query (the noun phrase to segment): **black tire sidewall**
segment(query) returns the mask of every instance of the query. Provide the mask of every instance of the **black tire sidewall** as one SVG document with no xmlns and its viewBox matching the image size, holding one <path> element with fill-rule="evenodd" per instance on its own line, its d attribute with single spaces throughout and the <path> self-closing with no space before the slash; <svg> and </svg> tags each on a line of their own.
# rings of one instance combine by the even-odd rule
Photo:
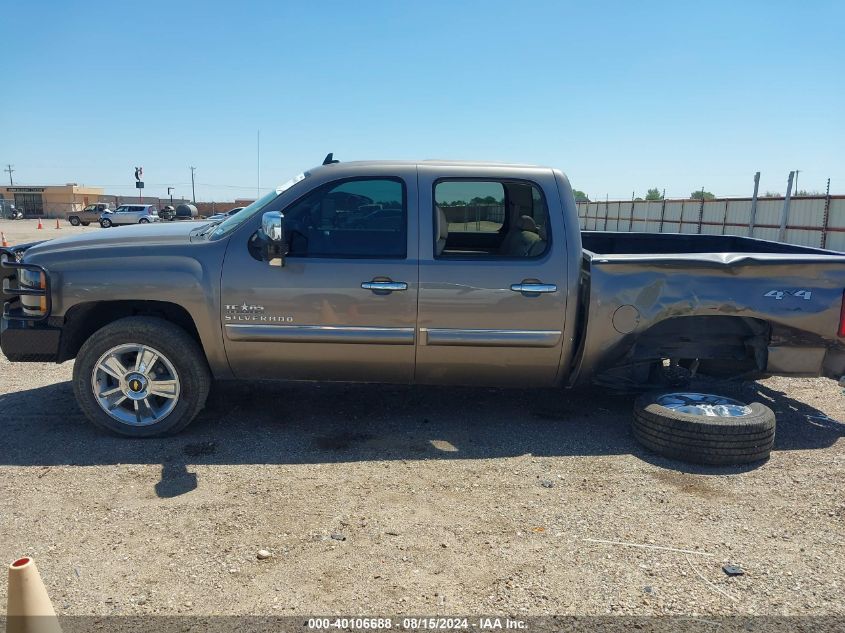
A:
<svg viewBox="0 0 845 633">
<path fill-rule="evenodd" d="M 81 223 L 79 219 L 75 217 L 71 217 L 70 219 L 69 217 L 69 223 L 73 226 L 79 226 Z"/>
<path fill-rule="evenodd" d="M 770 408 L 758 402 L 743 403 L 751 409 L 750 415 L 732 418 L 725 418 L 693 415 L 669 409 L 659 404 L 657 399 L 673 391 L 644 394 L 635 401 L 634 412 L 650 419 L 666 421 L 674 427 L 682 430 L 687 429 L 693 431 L 706 429 L 723 431 L 727 434 L 733 432 L 744 433 L 764 430 L 774 426 L 774 413 Z"/>
<path fill-rule="evenodd" d="M 210 380 L 207 363 L 198 345 L 181 329 L 165 320 L 153 317 L 128 317 L 108 325 L 93 334 L 82 347 L 76 359 L 73 372 L 73 387 L 77 401 L 88 419 L 100 428 L 128 437 L 154 437 L 175 433 L 187 426 L 203 406 L 208 392 Z M 165 356 L 174 367 L 180 382 L 180 394 L 179 401 L 173 411 L 162 421 L 148 426 L 134 427 L 113 419 L 101 409 L 93 393 L 91 384 L 93 369 L 102 354 L 113 347 L 129 343 L 146 345 L 155 349 Z"/>
<path fill-rule="evenodd" d="M 668 392 L 643 394 L 635 403 L 632 426 L 635 438 L 648 449 L 666 457 L 694 463 L 714 465 L 737 465 L 756 462 L 767 458 L 773 446 L 776 426 L 775 414 L 770 408 L 758 402 L 746 403 L 752 412 L 748 415 L 732 418 L 702 416 L 679 412 L 662 406 L 656 401 Z"/>
<path fill-rule="evenodd" d="M 110 220 L 101 220 L 100 223 L 102 228 L 109 228 L 112 224 Z"/>
</svg>

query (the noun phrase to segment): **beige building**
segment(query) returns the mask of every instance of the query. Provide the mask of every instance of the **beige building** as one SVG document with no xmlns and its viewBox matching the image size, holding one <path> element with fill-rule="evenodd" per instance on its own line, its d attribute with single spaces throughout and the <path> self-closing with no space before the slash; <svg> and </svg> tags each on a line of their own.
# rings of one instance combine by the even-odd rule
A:
<svg viewBox="0 0 845 633">
<path fill-rule="evenodd" d="M 69 183 L 65 185 L 51 186 L 8 186 L 0 187 L 0 196 L 11 203 L 28 217 L 66 218 L 72 211 L 79 211 L 87 205 L 99 201 L 104 191 L 102 187 L 90 187 L 80 186 L 73 183 Z"/>
</svg>

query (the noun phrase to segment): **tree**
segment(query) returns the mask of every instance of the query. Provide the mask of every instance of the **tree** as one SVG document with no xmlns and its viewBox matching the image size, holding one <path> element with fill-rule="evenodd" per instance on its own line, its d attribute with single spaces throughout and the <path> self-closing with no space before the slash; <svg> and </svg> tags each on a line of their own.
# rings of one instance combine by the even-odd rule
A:
<svg viewBox="0 0 845 633">
<path fill-rule="evenodd" d="M 658 201 L 663 200 L 663 196 L 660 191 L 656 188 L 650 188 L 647 193 L 645 199 L 651 201 Z"/>
<path fill-rule="evenodd" d="M 690 197 L 692 199 L 699 200 L 703 199 L 704 200 L 711 200 L 715 199 L 715 195 L 710 192 L 702 190 L 691 192 Z"/>
<path fill-rule="evenodd" d="M 589 198 L 588 197 L 583 191 L 577 190 L 573 190 L 573 193 L 577 202 L 589 202 Z"/>
<path fill-rule="evenodd" d="M 483 197 L 475 197 L 470 200 L 470 204 L 477 205 L 491 205 L 498 204 L 498 202 L 493 196 L 489 196 Z"/>
<path fill-rule="evenodd" d="M 763 195 L 762 197 L 767 198 L 773 198 L 782 197 L 782 194 L 778 192 L 766 191 Z"/>
</svg>

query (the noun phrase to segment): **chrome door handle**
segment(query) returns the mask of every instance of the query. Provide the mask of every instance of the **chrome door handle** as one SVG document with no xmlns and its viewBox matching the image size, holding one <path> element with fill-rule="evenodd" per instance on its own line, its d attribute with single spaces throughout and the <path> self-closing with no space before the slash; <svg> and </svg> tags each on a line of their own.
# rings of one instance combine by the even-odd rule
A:
<svg viewBox="0 0 845 633">
<path fill-rule="evenodd" d="M 406 291 L 409 285 L 405 282 L 383 281 L 370 281 L 361 283 L 361 288 L 367 290 L 387 292 L 400 291 Z"/>
<path fill-rule="evenodd" d="M 532 283 L 519 283 L 510 285 L 510 289 L 515 292 L 534 294 L 547 293 L 552 293 L 557 292 L 557 286 L 554 284 Z"/>
</svg>

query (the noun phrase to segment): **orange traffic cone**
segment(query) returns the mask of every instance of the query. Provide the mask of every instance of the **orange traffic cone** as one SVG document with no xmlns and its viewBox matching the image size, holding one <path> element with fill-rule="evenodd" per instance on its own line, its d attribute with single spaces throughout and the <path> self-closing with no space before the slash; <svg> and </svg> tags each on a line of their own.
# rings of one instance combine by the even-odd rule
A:
<svg viewBox="0 0 845 633">
<path fill-rule="evenodd" d="M 0 247 L 7 247 L 10 245 L 7 241 L 3 232 L 0 232 L 0 241 L 1 239 Z"/>
<path fill-rule="evenodd" d="M 43 582 L 32 559 L 25 557 L 14 561 L 9 567 L 6 629 L 7 633 L 62 633 L 59 623 Z"/>
<path fill-rule="evenodd" d="M 55 229 L 57 229 L 57 230 L 61 228 L 58 219 L 56 219 L 56 225 Z"/>
<path fill-rule="evenodd" d="M 37 229 L 39 230 L 43 229 L 43 227 L 41 219 L 39 217 Z"/>
</svg>

